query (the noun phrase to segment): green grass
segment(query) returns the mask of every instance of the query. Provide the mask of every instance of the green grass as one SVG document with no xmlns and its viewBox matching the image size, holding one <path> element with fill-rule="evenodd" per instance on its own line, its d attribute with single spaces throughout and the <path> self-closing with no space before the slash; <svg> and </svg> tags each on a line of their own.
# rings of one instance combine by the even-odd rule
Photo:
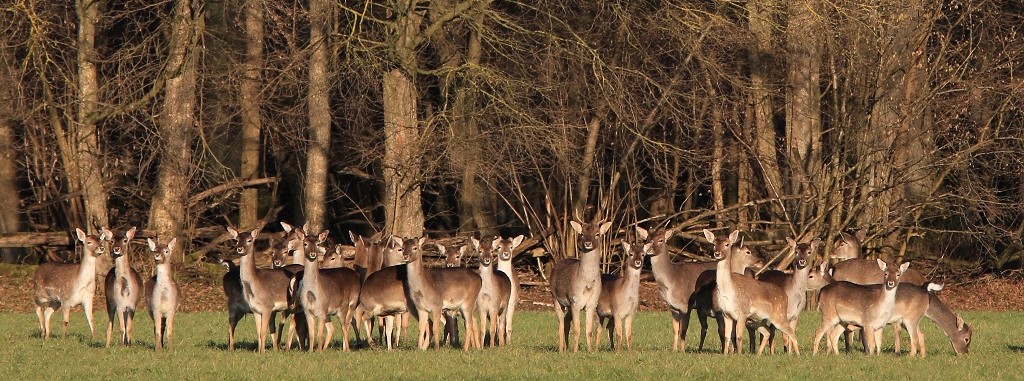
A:
<svg viewBox="0 0 1024 381">
<path fill-rule="evenodd" d="M 6 313 L 0 315 L 0 379 L 99 379 L 103 378 L 134 379 L 350 379 L 551 379 L 572 380 L 595 379 L 803 379 L 820 378 L 839 379 L 1001 379 L 1022 378 L 1019 367 L 1024 349 L 1024 337 L 1021 333 L 1024 313 L 965 313 L 965 319 L 976 328 L 970 355 L 956 357 L 945 337 L 931 321 L 925 322 L 929 356 L 924 360 L 891 354 L 892 340 L 887 331 L 886 354 L 870 358 L 860 353 L 810 356 L 811 338 L 819 317 L 811 313 L 802 318 L 798 333 L 803 356 L 725 356 L 711 352 L 693 353 L 697 337 L 695 318 L 691 326 L 687 353 L 671 352 L 671 327 L 668 312 L 640 313 L 635 322 L 635 352 L 566 353 L 555 353 L 555 314 L 523 312 L 517 314 L 515 343 L 510 347 L 464 353 L 448 347 L 438 352 L 411 349 L 412 341 L 404 341 L 401 350 L 359 349 L 347 354 L 336 349 L 314 354 L 295 352 L 255 354 L 253 319 L 247 316 L 238 327 L 242 350 L 226 352 L 226 314 L 214 313 L 178 314 L 175 350 L 156 354 L 152 349 L 152 323 L 146 315 L 137 319 L 135 347 L 104 348 L 101 338 L 105 336 L 106 316 L 98 311 L 97 340 L 90 339 L 81 313 L 73 315 L 67 340 L 41 341 L 35 315 Z M 718 338 L 709 333 L 709 348 L 719 348 Z M 59 316 L 54 316 L 55 331 L 59 333 Z"/>
</svg>

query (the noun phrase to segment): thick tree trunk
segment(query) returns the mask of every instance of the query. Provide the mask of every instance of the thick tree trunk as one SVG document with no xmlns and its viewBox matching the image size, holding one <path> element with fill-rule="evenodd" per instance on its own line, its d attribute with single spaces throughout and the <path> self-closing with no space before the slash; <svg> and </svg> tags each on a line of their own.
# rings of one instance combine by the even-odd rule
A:
<svg viewBox="0 0 1024 381">
<path fill-rule="evenodd" d="M 73 130 L 74 142 L 71 148 L 76 153 L 74 163 L 78 168 L 73 172 L 80 177 L 76 180 L 69 178 L 69 183 L 79 187 L 82 191 L 88 231 L 95 232 L 97 227 L 108 227 L 107 194 L 103 181 L 103 153 L 99 146 L 98 131 L 93 116 L 98 111 L 99 93 L 98 75 L 95 62 L 98 58 L 95 46 L 96 25 L 99 20 L 100 1 L 80 0 L 76 3 L 79 18 L 77 63 L 78 67 L 78 116 Z M 104 275 L 111 265 L 108 257 L 104 256 L 97 261 L 96 272 Z"/>
<path fill-rule="evenodd" d="M 799 0 L 790 2 L 788 6 L 789 20 L 787 28 L 788 80 L 789 87 L 786 96 L 786 132 L 787 154 L 791 170 L 791 193 L 811 197 L 812 181 L 818 183 L 821 167 L 821 136 L 822 132 L 820 102 L 821 92 L 819 87 L 823 30 L 820 26 L 820 8 L 817 0 Z M 802 222 L 810 217 L 812 202 L 795 202 L 799 207 L 799 218 Z"/>
<path fill-rule="evenodd" d="M 15 233 L 21 231 L 20 208 L 20 196 L 16 185 L 19 178 L 14 132 L 17 124 L 21 118 L 18 114 L 16 104 L 17 100 L 15 91 L 1 91 L 0 96 L 0 234 Z M 0 49 L 0 88 L 9 89 L 14 89 L 17 82 L 17 73 L 15 61 L 9 49 Z M 0 261 L 7 263 L 20 263 L 25 253 L 23 249 L 5 248 L 0 250 Z M 0 37 L 0 44 L 6 45 L 6 40 Z"/>
<path fill-rule="evenodd" d="M 424 19 L 423 11 L 406 2 L 396 2 L 393 7 L 396 15 L 394 48 L 400 67 L 384 73 L 383 86 L 385 148 L 383 167 L 384 181 L 386 185 L 385 198 L 385 231 L 399 237 L 418 237 L 423 235 L 424 221 L 421 191 L 420 147 L 417 110 L 417 89 L 414 76 L 417 68 L 416 49 L 420 26 Z"/>
<path fill-rule="evenodd" d="M 754 114 L 747 116 L 753 119 L 752 144 L 763 175 L 767 197 L 783 196 L 782 178 L 779 170 L 775 129 L 773 123 L 774 109 L 771 92 L 768 86 L 770 71 L 769 55 L 773 53 L 772 38 L 774 23 L 772 19 L 776 5 L 773 0 L 752 0 L 747 3 L 748 19 L 748 26 L 756 41 L 750 52 L 750 77 L 751 83 L 750 96 Z"/>
<path fill-rule="evenodd" d="M 246 0 L 243 5 L 245 18 L 246 52 L 240 91 L 241 123 L 241 155 L 240 176 L 245 179 L 255 178 L 259 167 L 260 151 L 260 135 L 262 127 L 262 120 L 260 109 L 262 103 L 261 84 L 263 61 L 263 45 L 264 31 L 263 2 L 259 0 Z M 239 208 L 238 226 L 243 229 L 252 228 L 258 218 L 259 200 L 259 189 L 254 186 L 242 190 Z"/>
<path fill-rule="evenodd" d="M 310 146 L 306 148 L 307 158 L 306 177 L 304 189 L 304 201 L 305 221 L 308 225 L 311 233 L 316 232 L 324 227 L 326 186 L 328 177 L 328 168 L 327 155 L 330 145 L 330 134 L 331 118 L 329 104 L 330 87 L 327 67 L 329 43 L 327 38 L 330 9 L 330 0 L 311 0 L 310 7 L 311 32 L 310 39 L 311 53 L 309 63 L 309 88 L 308 101 Z"/>
<path fill-rule="evenodd" d="M 190 183 L 191 155 L 191 142 L 195 118 L 194 111 L 196 104 L 196 66 L 198 42 L 203 30 L 201 7 L 199 1 L 180 1 L 175 3 L 170 28 L 169 47 L 165 72 L 165 97 L 158 129 L 160 141 L 160 162 L 157 174 L 156 189 L 151 208 L 149 225 L 162 244 L 176 237 L 180 238 L 183 227 L 186 223 L 186 205 Z M 174 262 L 182 261 L 184 256 L 176 257 Z"/>
</svg>

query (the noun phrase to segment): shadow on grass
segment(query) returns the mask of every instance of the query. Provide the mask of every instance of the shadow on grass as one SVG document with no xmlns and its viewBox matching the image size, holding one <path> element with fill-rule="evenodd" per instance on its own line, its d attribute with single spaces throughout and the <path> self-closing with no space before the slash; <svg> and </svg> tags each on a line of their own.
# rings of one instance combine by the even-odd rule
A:
<svg viewBox="0 0 1024 381">
<path fill-rule="evenodd" d="M 1012 345 L 1007 345 L 1007 349 L 1011 351 L 1011 352 L 1020 353 L 1024 353 L 1024 345 L 1014 345 L 1010 344 Z"/>
</svg>

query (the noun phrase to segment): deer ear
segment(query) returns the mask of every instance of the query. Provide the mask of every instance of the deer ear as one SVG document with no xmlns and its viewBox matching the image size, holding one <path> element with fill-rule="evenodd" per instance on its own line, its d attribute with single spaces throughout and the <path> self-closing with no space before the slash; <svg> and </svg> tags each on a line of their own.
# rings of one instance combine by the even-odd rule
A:
<svg viewBox="0 0 1024 381">
<path fill-rule="evenodd" d="M 298 250 L 300 243 L 302 240 L 297 237 L 291 240 L 290 240 L 285 244 L 286 248 L 290 251 Z"/>
<path fill-rule="evenodd" d="M 739 241 L 740 237 L 740 231 L 739 230 L 735 230 L 729 235 L 730 242 L 735 243 Z"/>
<path fill-rule="evenodd" d="M 464 245 L 459 248 L 459 253 L 464 256 L 467 257 L 471 256 L 471 251 L 475 249 L 470 249 L 470 245 Z"/>
<path fill-rule="evenodd" d="M 106 239 L 104 240 L 112 241 L 113 236 L 113 232 L 109 230 L 109 229 L 105 227 L 101 227 L 100 230 L 100 235 L 101 239 Z"/>
<path fill-rule="evenodd" d="M 390 241 L 392 247 L 400 247 L 404 244 L 403 243 L 402 239 L 397 237 L 398 236 L 391 236 Z"/>
<path fill-rule="evenodd" d="M 635 229 L 637 237 L 642 240 L 647 240 L 649 237 L 649 232 L 645 229 L 639 226 L 636 226 Z"/>
<path fill-rule="evenodd" d="M 576 233 L 577 234 L 582 234 L 583 228 L 583 227 L 579 222 L 575 221 L 570 221 L 570 224 L 572 228 Z"/>
<path fill-rule="evenodd" d="M 325 230 L 321 232 L 318 237 L 318 244 L 324 243 L 328 237 L 329 233 L 329 231 L 327 230 Z"/>
<path fill-rule="evenodd" d="M 796 245 L 797 247 L 797 243 L 795 240 L 792 236 L 788 236 L 786 239 L 788 244 L 795 249 Z"/>
<path fill-rule="evenodd" d="M 293 226 L 283 221 L 281 221 L 280 224 L 285 232 L 287 233 L 291 233 L 294 228 Z"/>
<path fill-rule="evenodd" d="M 666 229 L 668 230 L 665 230 L 664 235 L 663 237 L 665 241 L 667 241 L 673 237 L 674 231 L 670 229 Z"/>
<path fill-rule="evenodd" d="M 424 237 L 420 237 L 418 241 L 418 246 L 422 246 L 426 242 L 427 238 L 426 236 L 422 236 Z"/>
<path fill-rule="evenodd" d="M 820 237 L 813 240 L 812 239 L 811 245 L 812 249 L 819 247 L 822 243 L 822 239 Z"/>
<path fill-rule="evenodd" d="M 307 220 L 303 225 L 301 229 L 303 231 L 308 233 L 309 231 L 309 223 Z"/>
<path fill-rule="evenodd" d="M 173 251 L 177 241 L 177 237 L 173 238 L 168 242 L 167 247 L 168 251 Z"/>
<path fill-rule="evenodd" d="M 155 252 L 156 250 L 156 242 L 154 242 L 151 238 L 147 238 L 147 242 L 149 247 L 151 251 Z"/>
<path fill-rule="evenodd" d="M 876 259 L 878 266 L 883 272 L 885 272 L 887 268 L 887 263 L 885 262 L 881 259 Z"/>
<path fill-rule="evenodd" d="M 80 228 L 76 228 L 76 233 L 77 237 L 80 241 L 84 243 L 87 239 L 87 235 L 85 231 L 84 231 Z"/>
<path fill-rule="evenodd" d="M 862 243 L 865 241 L 867 234 L 867 229 L 861 229 L 856 232 L 854 237 L 858 242 Z"/>
<path fill-rule="evenodd" d="M 255 228 L 250 232 L 251 236 L 254 240 L 258 237 L 261 231 L 261 227 L 256 227 L 258 228 Z"/>
<path fill-rule="evenodd" d="M 433 244 L 437 247 L 437 249 L 442 256 L 446 255 L 446 248 L 442 245 L 437 243 Z"/>
<path fill-rule="evenodd" d="M 625 241 L 624 240 L 619 242 L 621 243 L 621 244 L 626 255 L 627 255 L 630 253 L 631 249 L 631 245 Z"/>
<path fill-rule="evenodd" d="M 652 243 L 646 243 L 643 247 L 643 254 L 646 255 L 652 253 Z"/>
<path fill-rule="evenodd" d="M 910 263 L 911 262 L 904 262 L 900 267 L 900 272 L 902 273 L 906 272 L 909 267 Z"/>
<path fill-rule="evenodd" d="M 358 239 L 362 237 L 357 238 L 353 231 L 348 231 L 348 235 L 353 244 L 358 244 Z"/>
<path fill-rule="evenodd" d="M 956 325 L 958 329 L 959 330 L 963 330 L 965 323 L 963 319 L 960 315 L 956 315 Z"/>
<path fill-rule="evenodd" d="M 126 232 L 125 236 L 128 240 L 132 240 L 134 237 L 137 231 L 137 228 L 133 226 Z"/>
<path fill-rule="evenodd" d="M 518 235 L 512 239 L 512 245 L 511 249 L 515 250 L 514 249 L 521 245 L 525 238 L 525 236 L 523 235 Z"/>
<path fill-rule="evenodd" d="M 707 229 L 703 229 L 703 232 L 706 239 L 709 243 L 714 243 L 716 238 L 714 233 Z"/>
<path fill-rule="evenodd" d="M 232 239 L 237 240 L 239 235 L 238 231 L 233 228 L 229 226 L 226 227 L 226 228 L 228 232 Z"/>
<path fill-rule="evenodd" d="M 599 232 L 601 235 L 605 234 L 609 231 L 612 226 L 612 222 L 608 221 L 600 225 Z"/>
<path fill-rule="evenodd" d="M 470 237 L 470 239 L 471 245 L 473 250 L 479 250 L 480 246 L 480 240 L 479 240 L 474 237 Z"/>
</svg>

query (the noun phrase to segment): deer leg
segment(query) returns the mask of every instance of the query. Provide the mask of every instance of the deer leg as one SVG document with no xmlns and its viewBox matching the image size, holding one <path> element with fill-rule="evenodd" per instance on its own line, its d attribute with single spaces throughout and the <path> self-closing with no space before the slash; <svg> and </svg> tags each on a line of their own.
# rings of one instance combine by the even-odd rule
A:
<svg viewBox="0 0 1024 381">
<path fill-rule="evenodd" d="M 61 309 L 63 321 L 63 325 L 62 340 L 66 339 L 67 330 L 69 322 L 70 316 L 70 308 L 67 308 L 63 305 Z"/>
<path fill-rule="evenodd" d="M 398 318 L 398 322 L 400 323 L 397 327 L 397 331 L 395 335 L 395 347 L 397 347 L 400 343 L 402 335 L 408 331 L 409 324 L 409 320 L 411 313 L 407 312 L 402 312 Z"/>
<path fill-rule="evenodd" d="M 244 315 L 240 313 L 229 312 L 229 316 L 228 343 L 228 350 L 233 351 L 235 347 L 235 339 L 234 335 L 236 326 L 237 324 Z"/>
<path fill-rule="evenodd" d="M 388 316 L 384 318 L 382 323 L 378 324 L 381 330 L 382 340 L 386 342 L 385 347 L 389 350 L 393 349 L 396 344 L 392 340 L 393 331 L 395 327 L 395 320 L 394 316 Z"/>
<path fill-rule="evenodd" d="M 174 321 L 175 315 L 173 312 L 167 316 L 165 322 L 165 328 L 166 332 L 165 337 L 167 344 L 167 350 L 173 350 L 173 341 Z"/>
<path fill-rule="evenodd" d="M 272 348 L 274 351 L 278 351 L 278 346 L 281 336 L 279 335 L 280 327 L 277 322 L 277 311 L 271 311 L 270 314 L 269 325 L 271 340 Z"/>
<path fill-rule="evenodd" d="M 562 353 L 565 349 L 566 343 L 566 335 L 564 334 L 565 328 L 565 320 L 566 316 L 562 306 L 556 300 L 554 305 L 556 314 L 556 317 L 558 321 L 558 330 L 557 334 L 558 342 L 558 351 Z"/>
<path fill-rule="evenodd" d="M 688 332 L 688 328 L 690 323 L 690 313 L 688 309 L 686 310 L 680 310 L 678 317 L 679 321 L 679 325 L 678 340 L 680 344 L 680 350 L 685 351 L 686 349 L 686 337 Z"/>
<path fill-rule="evenodd" d="M 698 351 L 702 351 L 705 341 L 708 329 L 708 316 L 702 313 L 698 310 L 696 314 L 698 319 L 698 321 L 701 327 L 700 338 L 699 342 Z"/>
<path fill-rule="evenodd" d="M 876 335 L 875 333 L 877 329 L 874 327 L 869 328 L 866 326 L 862 328 L 861 335 L 866 339 L 865 353 L 870 354 L 876 354 Z"/>
<path fill-rule="evenodd" d="M 815 333 L 815 343 L 813 348 L 812 353 L 816 355 L 818 353 L 822 339 L 825 334 L 827 329 L 826 322 L 822 321 Z"/>
<path fill-rule="evenodd" d="M 88 324 L 92 339 L 95 340 L 94 317 L 93 315 L 92 302 L 91 298 L 87 298 L 82 302 L 82 306 L 85 313 L 86 319 Z M 70 305 L 68 311 L 70 314 Z"/>
<path fill-rule="evenodd" d="M 592 345 L 593 337 L 593 327 L 596 322 L 596 298 L 593 306 L 589 308 L 585 308 L 586 325 L 585 330 L 586 335 L 587 351 L 592 353 L 593 349 Z"/>
<path fill-rule="evenodd" d="M 628 351 L 632 351 L 632 346 L 633 330 L 632 326 L 634 315 L 630 314 L 624 318 L 624 325 L 626 341 L 627 349 Z"/>
<path fill-rule="evenodd" d="M 574 339 L 574 345 L 573 352 L 578 352 L 579 348 L 580 322 L 580 314 L 583 310 L 577 309 L 574 305 L 572 311 L 572 331 Z"/>
<path fill-rule="evenodd" d="M 894 344 L 894 351 L 897 355 L 901 353 L 901 338 L 900 327 L 899 323 L 892 323 L 893 330 Z M 911 352 L 914 348 L 913 339 L 911 336 Z"/>
<path fill-rule="evenodd" d="M 924 335 L 919 326 L 919 322 L 914 322 L 914 329 L 912 335 L 916 335 L 917 339 L 917 344 L 918 352 L 921 358 L 926 357 L 926 350 L 925 339 Z"/>
<path fill-rule="evenodd" d="M 322 330 L 318 333 L 317 329 L 317 325 L 318 318 L 311 310 L 307 310 L 305 315 L 306 319 L 307 333 L 309 344 L 306 350 L 311 353 L 317 349 L 317 344 L 321 339 Z"/>
<path fill-rule="evenodd" d="M 132 335 L 133 329 L 134 315 L 134 311 L 124 311 L 125 319 L 125 326 L 126 328 L 124 336 L 124 345 L 131 346 Z"/>
<path fill-rule="evenodd" d="M 325 337 L 321 347 L 321 352 L 322 352 L 329 348 L 332 342 L 335 329 L 330 315 L 326 315 L 320 328 L 326 331 Z"/>
<path fill-rule="evenodd" d="M 106 342 L 105 347 L 109 348 L 112 336 L 113 326 L 113 316 L 110 316 L 108 322 L 106 336 Z"/>
<path fill-rule="evenodd" d="M 614 334 L 615 342 L 614 349 L 617 351 L 621 350 L 623 342 L 623 322 L 621 317 L 617 316 L 613 318 Z"/>
<path fill-rule="evenodd" d="M 153 315 L 154 325 L 154 343 L 156 351 L 161 351 L 163 348 L 163 320 L 161 316 L 155 314 Z"/>
<path fill-rule="evenodd" d="M 36 314 L 39 321 L 40 329 L 40 337 L 45 339 L 46 337 L 45 325 L 44 320 L 43 308 L 37 305 L 35 309 Z"/>
<path fill-rule="evenodd" d="M 672 315 L 673 335 L 673 351 L 678 351 L 679 345 L 681 338 L 681 325 L 682 319 L 680 316 L 681 312 L 674 309 L 669 309 Z M 685 341 L 682 348 L 685 350 Z"/>
<path fill-rule="evenodd" d="M 263 314 L 254 312 L 253 314 L 257 330 L 257 352 L 261 353 L 264 352 L 266 328 L 264 322 L 265 319 Z"/>
</svg>

